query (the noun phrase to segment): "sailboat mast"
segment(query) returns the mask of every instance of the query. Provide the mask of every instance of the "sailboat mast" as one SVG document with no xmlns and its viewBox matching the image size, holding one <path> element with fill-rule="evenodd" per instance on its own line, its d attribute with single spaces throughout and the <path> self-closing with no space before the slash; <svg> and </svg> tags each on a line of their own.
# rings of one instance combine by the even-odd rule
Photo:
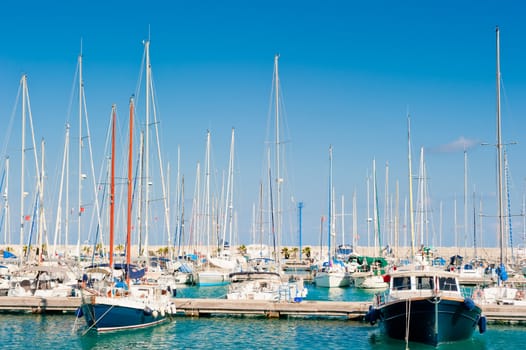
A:
<svg viewBox="0 0 526 350">
<path fill-rule="evenodd" d="M 65 179 L 66 185 L 65 201 L 64 224 L 64 257 L 67 258 L 68 256 L 69 232 L 69 185 L 70 177 L 69 179 L 70 159 L 70 126 L 68 122 L 66 129 L 65 164 L 66 175 Z"/>
<path fill-rule="evenodd" d="M 341 218 L 342 232 L 341 236 L 342 236 L 341 244 L 344 245 L 345 245 L 345 210 L 344 205 L 345 207 L 344 199 L 344 195 L 342 195 L 341 200 L 341 205 L 342 211 Z"/>
<path fill-rule="evenodd" d="M 150 188 L 149 184 L 151 183 L 150 174 L 149 158 L 150 118 L 150 93 L 151 75 L 151 71 L 149 51 L 150 42 L 145 40 L 146 71 L 146 102 L 145 117 L 146 121 L 145 130 L 145 140 L 144 144 L 145 150 L 145 157 L 144 178 L 146 179 L 145 190 L 145 196 L 144 201 L 145 205 L 144 220 L 145 229 L 144 250 L 147 257 L 148 255 L 149 225 L 149 195 Z"/>
<path fill-rule="evenodd" d="M 275 119 L 276 145 L 276 183 L 277 187 L 276 210 L 276 229 L 278 241 L 278 251 L 281 243 L 281 239 L 282 217 L 281 199 L 282 193 L 282 184 L 280 162 L 281 162 L 280 157 L 280 130 L 279 91 L 279 75 L 278 66 L 279 54 L 275 54 L 275 59 Z"/>
<path fill-rule="evenodd" d="M 332 224 L 332 171 L 332 145 L 330 145 L 329 150 L 329 199 L 328 220 L 328 260 L 330 266 L 331 264 L 331 246 Z"/>
<path fill-rule="evenodd" d="M 25 145 L 26 111 L 26 106 L 27 76 L 23 75 L 21 80 L 22 88 L 22 132 L 21 145 L 22 143 L 21 152 L 21 173 L 20 212 L 21 225 L 20 226 L 20 244 L 22 248 L 24 244 L 24 227 L 25 219 L 24 210 L 25 188 L 24 174 L 25 172 Z"/>
<path fill-rule="evenodd" d="M 464 148 L 464 248 L 467 253 L 467 248 L 468 228 L 468 179 L 467 181 L 468 163 L 467 152 Z"/>
<path fill-rule="evenodd" d="M 114 258 L 114 216 L 115 194 L 115 140 L 116 128 L 116 107 L 114 104 L 112 107 L 112 130 L 111 153 L 111 166 L 110 189 L 110 223 L 109 221 L 110 229 L 110 233 L 109 262 L 110 268 L 113 268 Z"/>
<path fill-rule="evenodd" d="M 11 244 L 10 222 L 9 203 L 9 199 L 8 201 L 9 195 L 9 157 L 6 157 L 5 164 L 5 187 L 3 195 L 4 201 L 4 215 L 5 219 L 4 224 L 4 244 Z"/>
<path fill-rule="evenodd" d="M 409 190 L 409 212 L 410 224 L 411 246 L 411 257 L 415 257 L 415 250 L 414 243 L 415 245 L 414 228 L 414 219 L 413 196 L 413 185 L 412 176 L 411 143 L 411 131 L 410 116 L 409 113 L 407 117 L 408 129 L 408 154 Z"/>
<path fill-rule="evenodd" d="M 142 130 L 140 134 L 139 145 L 139 152 L 138 156 L 139 158 L 138 162 L 139 166 L 138 187 L 139 188 L 138 195 L 138 208 L 137 212 L 138 240 L 138 255 L 141 256 L 143 255 L 143 223 L 144 203 L 143 199 L 144 195 L 144 170 L 144 133 Z"/>
<path fill-rule="evenodd" d="M 206 233 L 207 251 L 207 255 L 210 256 L 210 248 L 211 228 L 210 191 L 210 172 L 211 174 L 210 165 L 210 146 L 211 138 L 210 131 L 207 131 L 206 152 L 206 161 L 205 186 L 205 207 Z"/>
<path fill-rule="evenodd" d="M 82 126 L 82 102 L 83 88 L 82 65 L 82 52 L 78 55 L 79 73 L 79 83 L 78 106 L 79 130 L 78 164 L 78 176 L 77 180 L 78 184 L 77 188 L 78 194 L 78 204 L 77 211 L 78 209 L 77 228 L 77 256 L 81 257 L 80 256 L 81 227 L 82 201 L 82 149 L 83 145 Z"/>
<path fill-rule="evenodd" d="M 502 185 L 502 173 L 503 171 L 502 156 L 501 121 L 501 109 L 500 86 L 500 44 L 499 27 L 496 27 L 496 87 L 497 121 L 496 129 L 497 133 L 497 150 L 498 184 L 498 210 L 499 232 L 500 263 L 501 264 L 505 263 L 503 254 L 504 246 L 504 236 L 503 200 L 502 195 L 503 190 Z"/>
<path fill-rule="evenodd" d="M 382 246 L 381 235 L 380 222 L 380 218 L 378 202 L 378 192 L 377 188 L 376 171 L 375 160 L 373 161 L 374 175 L 374 185 L 374 199 L 375 213 L 376 227 L 375 225 L 376 232 L 375 243 L 377 239 L 377 243 L 378 241 L 379 256 L 383 255 L 382 254 Z"/>
<path fill-rule="evenodd" d="M 357 234 L 358 236 L 357 221 L 357 199 L 356 188 L 353 193 L 353 197 L 352 220 L 352 241 L 353 249 L 357 249 L 356 248 L 358 244 L 358 239 Z"/>
<path fill-rule="evenodd" d="M 127 227 L 126 250 L 126 259 L 128 266 L 131 262 L 131 225 L 132 199 L 133 192 L 132 183 L 132 170 L 133 166 L 132 162 L 133 158 L 133 134 L 134 112 L 134 102 L 133 98 L 130 99 L 129 112 L 130 116 L 129 117 L 129 143 L 128 166 L 128 176 L 127 183 L 128 187 L 127 210 Z M 127 274 L 127 279 L 129 279 L 129 274 Z"/>
<path fill-rule="evenodd" d="M 39 247 L 39 254 L 38 259 L 41 264 L 43 260 L 43 244 L 44 236 L 43 238 L 44 232 L 44 209 L 43 205 L 44 191 L 44 176 L 45 178 L 44 169 L 44 165 L 45 145 L 44 138 L 41 141 L 41 171 L 39 175 L 40 179 L 39 180 L 39 206 L 38 223 L 39 227 L 38 232 L 38 243 L 37 247 Z"/>
<path fill-rule="evenodd" d="M 64 185 L 65 175 L 65 170 L 69 145 L 69 122 L 66 126 L 65 140 L 64 147 L 64 151 L 62 163 L 62 168 L 59 187 L 57 211 L 55 226 L 53 248 L 52 252 L 54 256 L 57 252 L 57 241 L 60 246 L 59 236 L 62 232 L 61 227 L 62 227 L 63 209 L 62 202 Z M 68 206 L 65 207 L 68 208 Z M 67 214 L 67 208 L 66 211 Z"/>
</svg>

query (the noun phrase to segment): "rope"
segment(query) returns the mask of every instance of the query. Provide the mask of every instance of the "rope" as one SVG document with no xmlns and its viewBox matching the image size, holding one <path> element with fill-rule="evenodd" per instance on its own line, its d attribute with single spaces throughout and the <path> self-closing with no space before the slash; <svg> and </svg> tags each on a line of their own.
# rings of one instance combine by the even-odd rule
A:
<svg viewBox="0 0 526 350">
<path fill-rule="evenodd" d="M 406 301 L 406 335 L 405 333 L 406 350 L 409 350 L 409 340 L 410 324 L 411 300 L 409 297 Z"/>
<path fill-rule="evenodd" d="M 96 326 L 99 321 L 104 318 L 107 313 L 111 311 L 114 307 L 114 305 L 113 305 L 90 326 L 81 336 L 83 336 L 87 334 L 92 328 Z"/>
</svg>

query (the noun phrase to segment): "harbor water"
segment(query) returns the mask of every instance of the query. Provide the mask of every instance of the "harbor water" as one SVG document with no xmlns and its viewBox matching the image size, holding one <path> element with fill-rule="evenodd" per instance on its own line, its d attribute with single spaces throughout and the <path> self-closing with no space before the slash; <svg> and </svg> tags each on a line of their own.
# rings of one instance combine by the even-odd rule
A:
<svg viewBox="0 0 526 350">
<path fill-rule="evenodd" d="M 169 323 L 142 330 L 98 334 L 92 331 L 85 333 L 85 321 L 71 314 L 55 315 L 16 314 L 5 313 L 0 315 L 0 347 L 6 349 L 25 349 L 30 346 L 45 349 L 301 349 L 405 349 L 405 342 L 386 338 L 377 326 L 372 326 L 366 323 L 340 319 L 308 318 L 268 319 L 261 317 L 237 316 L 233 317 L 217 316 L 197 318 L 185 317 L 176 317 Z M 505 326 L 489 325 L 487 332 L 483 334 L 475 332 L 471 340 L 440 345 L 440 349 L 496 349 L 522 348 L 526 347 L 526 328 L 522 326 Z M 308 284 L 309 291 L 308 300 L 327 300 L 368 301 L 373 297 L 373 293 L 353 288 L 342 288 L 322 289 Z M 226 287 L 187 287 L 178 289 L 178 297 L 222 298 L 226 293 Z M 410 342 L 409 349 L 431 349 L 432 347 Z"/>
</svg>

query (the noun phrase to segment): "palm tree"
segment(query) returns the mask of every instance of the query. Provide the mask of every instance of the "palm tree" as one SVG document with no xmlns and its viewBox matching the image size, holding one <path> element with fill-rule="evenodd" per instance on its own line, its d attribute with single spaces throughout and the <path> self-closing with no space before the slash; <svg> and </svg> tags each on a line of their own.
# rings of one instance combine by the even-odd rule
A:
<svg viewBox="0 0 526 350">
<path fill-rule="evenodd" d="M 247 249 L 245 245 L 242 245 L 238 247 L 238 253 L 241 255 L 246 255 L 247 253 Z"/>
<path fill-rule="evenodd" d="M 302 249 L 302 254 L 303 254 L 308 258 L 312 257 L 311 256 L 311 248 L 308 246 L 307 246 Z"/>
<path fill-rule="evenodd" d="M 85 255 L 89 255 L 91 252 L 91 246 L 85 245 L 82 249 L 85 254 Z"/>
<path fill-rule="evenodd" d="M 42 253 L 42 255 L 47 255 L 47 244 L 45 243 L 44 244 L 43 243 L 41 247 Z"/>
<path fill-rule="evenodd" d="M 168 254 L 169 248 L 167 247 L 162 247 L 160 248 L 159 248 L 156 252 L 158 256 L 164 256 L 164 257 Z"/>
<path fill-rule="evenodd" d="M 115 249 L 117 249 L 115 250 L 122 253 L 124 250 L 124 246 L 123 244 L 119 244 Z"/>
<path fill-rule="evenodd" d="M 281 253 L 284 257 L 285 259 L 289 259 L 290 255 L 289 249 L 287 247 L 283 247 L 281 251 Z"/>
<path fill-rule="evenodd" d="M 99 255 L 103 256 L 102 255 L 103 244 L 101 243 L 97 243 L 96 246 L 96 248 L 95 248 L 98 253 L 99 251 Z"/>
<path fill-rule="evenodd" d="M 291 253 L 292 251 L 292 255 L 294 259 L 297 259 L 298 257 L 299 248 L 298 247 L 294 247 L 293 249 L 292 247 Z"/>
</svg>

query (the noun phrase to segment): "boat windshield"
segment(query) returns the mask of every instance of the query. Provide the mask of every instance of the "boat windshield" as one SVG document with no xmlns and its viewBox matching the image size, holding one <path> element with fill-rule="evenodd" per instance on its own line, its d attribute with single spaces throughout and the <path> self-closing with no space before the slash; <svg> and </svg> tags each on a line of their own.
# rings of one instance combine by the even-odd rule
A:
<svg viewBox="0 0 526 350">
<path fill-rule="evenodd" d="M 439 282 L 440 290 L 451 291 L 458 291 L 457 286 L 455 278 L 449 277 L 440 277 Z"/>
<path fill-rule="evenodd" d="M 409 275 L 404 277 L 395 277 L 393 280 L 393 289 L 396 290 L 410 290 L 411 288 L 411 284 Z"/>
<path fill-rule="evenodd" d="M 418 276 L 417 279 L 417 289 L 421 290 L 423 289 L 427 290 L 432 289 L 434 289 L 434 278 L 431 276 Z"/>
</svg>

